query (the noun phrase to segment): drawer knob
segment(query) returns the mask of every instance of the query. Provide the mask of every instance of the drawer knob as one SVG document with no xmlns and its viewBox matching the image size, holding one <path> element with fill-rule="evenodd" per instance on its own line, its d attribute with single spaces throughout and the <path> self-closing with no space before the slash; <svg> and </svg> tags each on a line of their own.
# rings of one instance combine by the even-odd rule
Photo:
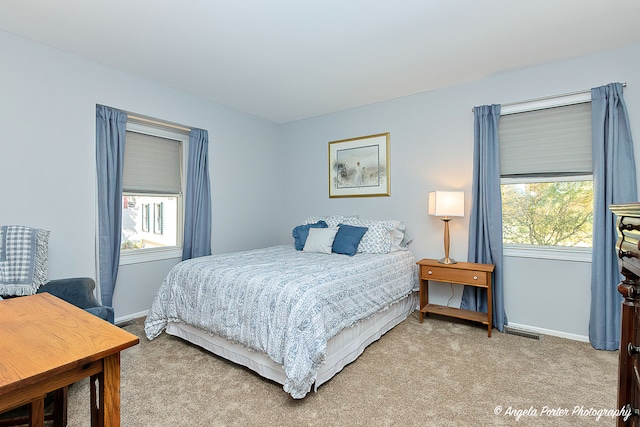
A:
<svg viewBox="0 0 640 427">
<path fill-rule="evenodd" d="M 625 231 L 640 230 L 640 226 L 627 223 L 627 224 L 620 222 L 619 227 L 618 227 L 620 231 Z"/>
<path fill-rule="evenodd" d="M 623 413 L 629 417 L 631 416 L 636 417 L 640 416 L 640 409 L 635 408 L 630 405 L 632 404 L 626 404 L 623 408 Z"/>
<path fill-rule="evenodd" d="M 474 275 L 473 278 L 474 280 L 478 280 L 478 276 Z"/>
<path fill-rule="evenodd" d="M 627 350 L 629 356 L 633 356 L 640 353 L 640 346 L 635 346 L 631 343 L 628 343 Z"/>
<path fill-rule="evenodd" d="M 428 274 L 431 275 L 432 273 L 431 269 L 430 271 L 429 269 Z"/>
<path fill-rule="evenodd" d="M 628 258 L 635 257 L 635 255 L 633 252 L 629 251 L 624 251 L 620 250 L 619 253 L 619 257 L 620 259 L 624 258 Z"/>
</svg>

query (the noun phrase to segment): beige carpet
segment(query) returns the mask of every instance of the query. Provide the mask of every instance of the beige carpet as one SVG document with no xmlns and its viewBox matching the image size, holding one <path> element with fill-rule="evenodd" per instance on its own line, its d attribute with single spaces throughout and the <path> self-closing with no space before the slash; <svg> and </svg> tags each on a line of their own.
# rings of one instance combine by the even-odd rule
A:
<svg viewBox="0 0 640 427">
<path fill-rule="evenodd" d="M 616 420 L 602 412 L 616 410 L 617 352 L 595 351 L 589 344 L 547 336 L 537 340 L 495 332 L 489 339 L 484 328 L 432 317 L 419 324 L 416 313 L 366 349 L 362 356 L 325 384 L 302 400 L 295 400 L 283 391 L 281 386 L 174 337 L 163 334 L 152 342 L 143 337 L 143 318 L 124 328 L 140 337 L 140 344 L 122 352 L 121 424 L 125 427 L 144 426 L 437 426 L 541 425 L 614 426 Z M 69 427 L 89 425 L 88 380 L 71 386 L 69 401 Z"/>
</svg>

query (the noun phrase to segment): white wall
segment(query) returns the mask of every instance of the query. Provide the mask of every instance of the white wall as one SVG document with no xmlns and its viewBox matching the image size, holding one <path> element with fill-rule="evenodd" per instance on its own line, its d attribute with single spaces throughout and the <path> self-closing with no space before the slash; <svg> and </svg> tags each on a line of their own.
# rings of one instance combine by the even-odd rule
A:
<svg viewBox="0 0 640 427">
<path fill-rule="evenodd" d="M 212 182 L 213 251 L 217 253 L 270 245 L 276 238 L 276 230 L 266 226 L 278 213 L 282 193 L 274 190 L 278 184 L 277 128 L 274 124 L 233 110 L 47 47 L 6 33 L 0 32 L 0 149 L 0 224 L 21 224 L 50 230 L 49 278 L 79 276 L 96 277 L 95 252 L 96 193 L 95 188 L 95 104 L 102 104 L 165 120 L 208 130 L 210 149 L 210 174 Z M 148 310 L 165 274 L 179 259 L 160 262 L 123 266 L 120 271 L 113 302 L 117 319 Z"/>
<path fill-rule="evenodd" d="M 282 141 L 287 171 L 285 192 L 289 196 L 281 235 L 286 236 L 288 231 L 308 215 L 337 214 L 358 214 L 363 218 L 404 220 L 414 239 L 410 246 L 417 259 L 443 257 L 443 223 L 427 215 L 427 192 L 438 189 L 460 189 L 466 192 L 466 218 L 451 221 L 451 257 L 461 261 L 466 260 L 467 247 L 468 215 L 470 208 L 473 143 L 473 106 L 496 103 L 502 104 L 583 90 L 613 82 L 627 82 L 625 97 L 635 138 L 636 158 L 640 160 L 640 45 L 489 77 L 479 81 L 300 121 L 282 126 Z M 590 263 L 506 257 L 504 265 L 505 306 L 509 322 L 576 338 L 585 338 L 588 334 L 590 291 Z M 328 199 L 328 141 L 343 139 L 390 131 L 391 139 L 391 197 L 369 198 Z M 436 285 L 432 291 L 439 303 L 445 303 L 451 295 L 450 286 Z M 459 305 L 462 290 L 457 288 L 453 303 Z"/>
</svg>

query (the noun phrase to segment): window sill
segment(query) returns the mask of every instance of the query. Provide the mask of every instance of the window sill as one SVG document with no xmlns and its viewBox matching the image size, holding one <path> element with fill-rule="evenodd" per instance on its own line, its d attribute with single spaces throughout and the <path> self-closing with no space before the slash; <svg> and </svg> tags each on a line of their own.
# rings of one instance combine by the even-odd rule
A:
<svg viewBox="0 0 640 427">
<path fill-rule="evenodd" d="M 530 258 L 554 260 L 580 262 L 586 262 L 590 263 L 592 260 L 592 248 L 576 248 L 552 246 L 547 247 L 543 246 L 523 245 L 504 245 L 503 255 L 507 257 Z"/>
<path fill-rule="evenodd" d="M 121 251 L 119 265 L 125 265 L 149 262 L 164 260 L 169 259 L 182 258 L 182 248 L 171 247 L 170 248 L 139 250 L 135 251 L 131 250 L 125 251 Z"/>
</svg>

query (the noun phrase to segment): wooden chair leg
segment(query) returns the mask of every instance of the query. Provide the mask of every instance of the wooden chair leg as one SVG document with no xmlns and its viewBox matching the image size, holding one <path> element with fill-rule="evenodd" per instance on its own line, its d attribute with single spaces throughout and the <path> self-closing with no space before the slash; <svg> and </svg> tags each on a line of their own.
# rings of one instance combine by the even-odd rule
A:
<svg viewBox="0 0 640 427">
<path fill-rule="evenodd" d="M 104 425 L 104 409 L 99 403 L 103 401 L 104 391 L 104 376 L 103 372 L 90 376 L 90 389 L 91 411 L 91 426 L 94 427 L 109 427 Z"/>
<path fill-rule="evenodd" d="M 68 390 L 68 386 L 67 386 L 53 392 L 53 411 L 51 419 L 52 419 L 54 427 L 66 427 L 67 423 L 67 408 Z"/>
<path fill-rule="evenodd" d="M 66 427 L 67 423 L 67 409 L 68 387 L 64 387 L 51 393 L 47 398 L 52 398 L 52 404 L 47 405 L 47 408 L 44 407 L 44 398 L 36 400 L 16 410 L 13 410 L 14 415 L 7 418 L 0 417 L 0 427 L 19 426 L 29 425 L 30 426 L 37 425 L 37 418 L 53 422 L 53 427 Z"/>
</svg>

